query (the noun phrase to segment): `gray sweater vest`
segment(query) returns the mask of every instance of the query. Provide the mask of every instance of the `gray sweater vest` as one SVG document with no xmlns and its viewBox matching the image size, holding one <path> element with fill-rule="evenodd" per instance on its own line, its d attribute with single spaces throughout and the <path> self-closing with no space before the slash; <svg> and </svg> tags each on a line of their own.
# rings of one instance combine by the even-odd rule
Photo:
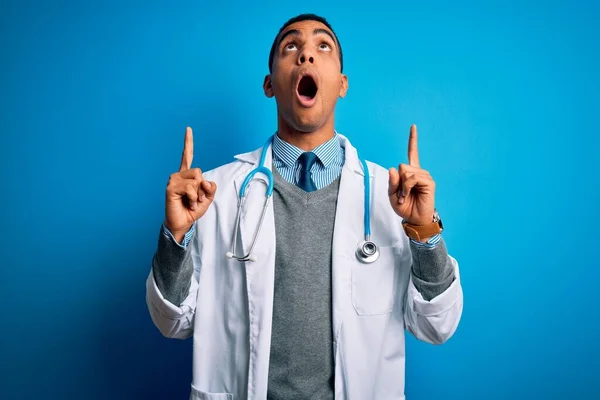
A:
<svg viewBox="0 0 600 400">
<path fill-rule="evenodd" d="M 333 399 L 334 372 L 331 297 L 331 251 L 339 182 L 339 178 L 325 188 L 309 193 L 286 181 L 273 168 L 274 182 L 273 200 L 275 219 L 276 243 L 276 254 L 272 332 L 268 388 L 268 399 Z"/>
</svg>

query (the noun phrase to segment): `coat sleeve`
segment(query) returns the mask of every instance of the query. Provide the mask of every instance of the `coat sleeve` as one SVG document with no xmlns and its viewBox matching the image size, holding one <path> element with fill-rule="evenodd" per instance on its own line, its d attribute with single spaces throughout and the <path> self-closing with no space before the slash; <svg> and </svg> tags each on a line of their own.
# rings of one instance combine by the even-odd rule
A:
<svg viewBox="0 0 600 400">
<path fill-rule="evenodd" d="M 191 337 L 193 332 L 193 321 L 195 310 L 196 298 L 196 294 L 198 288 L 198 284 L 193 278 L 189 290 L 189 294 L 185 300 L 179 306 L 175 306 L 163 297 L 156 284 L 152 271 L 151 271 L 146 281 L 146 300 L 152 320 L 155 325 L 164 336 L 170 338 L 185 339 Z"/>
<path fill-rule="evenodd" d="M 158 242 L 158 247 L 152 261 L 152 267 L 146 282 L 146 301 L 152 321 L 159 330 L 165 337 L 183 339 L 192 336 L 194 315 L 196 306 L 198 287 L 198 269 L 194 267 L 194 252 L 197 251 L 194 240 L 190 243 L 187 249 L 183 248 L 176 243 L 173 238 L 161 231 Z"/>
<path fill-rule="evenodd" d="M 448 254 L 449 259 L 453 266 L 455 279 L 446 290 L 429 301 L 425 300 L 413 282 L 413 274 L 411 274 L 406 293 L 404 308 L 404 318 L 406 327 L 417 339 L 434 344 L 441 344 L 445 342 L 453 335 L 457 328 L 462 315 L 463 303 L 463 295 L 458 267 L 458 262 Z"/>
</svg>

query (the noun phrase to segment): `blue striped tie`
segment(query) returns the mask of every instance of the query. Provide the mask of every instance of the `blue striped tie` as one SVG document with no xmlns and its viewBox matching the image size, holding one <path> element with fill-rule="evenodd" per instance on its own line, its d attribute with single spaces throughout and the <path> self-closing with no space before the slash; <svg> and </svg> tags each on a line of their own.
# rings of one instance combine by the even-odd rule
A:
<svg viewBox="0 0 600 400">
<path fill-rule="evenodd" d="M 301 167 L 299 180 L 297 186 L 307 192 L 311 192 L 317 190 L 317 189 L 311 177 L 310 171 L 313 165 L 316 161 L 317 157 L 314 153 L 310 152 L 304 152 L 299 156 L 298 161 Z"/>
</svg>

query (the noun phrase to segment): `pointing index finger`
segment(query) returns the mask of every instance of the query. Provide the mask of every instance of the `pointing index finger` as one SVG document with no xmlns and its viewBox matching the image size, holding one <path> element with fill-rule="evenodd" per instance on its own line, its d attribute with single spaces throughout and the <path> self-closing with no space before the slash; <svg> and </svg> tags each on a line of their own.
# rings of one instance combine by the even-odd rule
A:
<svg viewBox="0 0 600 400">
<path fill-rule="evenodd" d="M 420 164 L 419 159 L 417 141 L 417 128 L 415 124 L 412 124 L 410 130 L 408 148 L 408 157 L 409 165 L 420 168 Z"/>
<path fill-rule="evenodd" d="M 180 168 L 180 172 L 191 168 L 193 157 L 193 135 L 191 127 L 187 127 L 186 130 L 184 142 L 184 146 Z"/>
</svg>

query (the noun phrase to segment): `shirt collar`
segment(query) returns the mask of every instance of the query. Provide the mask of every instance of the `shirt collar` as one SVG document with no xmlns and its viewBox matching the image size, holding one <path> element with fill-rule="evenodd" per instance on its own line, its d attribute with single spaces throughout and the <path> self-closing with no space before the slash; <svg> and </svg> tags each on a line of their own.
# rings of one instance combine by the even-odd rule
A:
<svg viewBox="0 0 600 400">
<path fill-rule="evenodd" d="M 288 167 L 294 167 L 298 158 L 305 151 L 283 140 L 276 134 L 273 141 L 273 153 L 274 157 L 280 160 Z M 337 132 L 334 132 L 334 135 L 331 139 L 312 150 L 319 160 L 324 166 L 326 168 L 332 165 L 343 149 Z"/>
</svg>

